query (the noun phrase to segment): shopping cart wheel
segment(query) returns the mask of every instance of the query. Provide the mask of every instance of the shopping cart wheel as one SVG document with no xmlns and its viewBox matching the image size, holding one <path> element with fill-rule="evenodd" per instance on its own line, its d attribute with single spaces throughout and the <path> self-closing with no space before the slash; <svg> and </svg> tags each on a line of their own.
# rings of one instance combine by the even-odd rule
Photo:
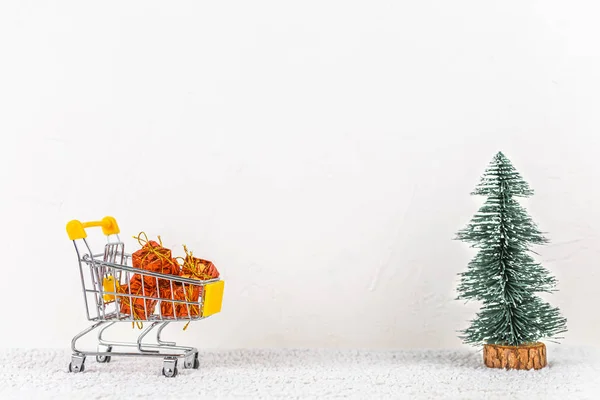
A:
<svg viewBox="0 0 600 400">
<path fill-rule="evenodd" d="M 99 363 L 109 363 L 111 360 L 111 356 L 102 355 L 98 355 L 97 357 L 96 355 L 96 361 Z M 107 352 L 111 352 L 112 350 L 112 346 L 108 346 L 105 351 Z"/>
<path fill-rule="evenodd" d="M 78 367 L 73 365 L 72 361 L 70 364 L 69 362 L 69 372 L 73 372 L 77 373 L 78 372 L 84 372 L 85 368 L 85 364 L 82 364 Z"/>
<path fill-rule="evenodd" d="M 177 365 L 177 359 L 175 358 L 165 358 L 163 364 L 162 374 L 166 377 L 170 377 L 169 378 L 177 376 L 178 372 Z"/>
<path fill-rule="evenodd" d="M 85 369 L 85 363 L 84 365 L 85 360 L 85 356 L 74 356 L 76 355 L 72 356 L 72 360 L 69 364 L 69 372 L 77 373 L 79 372 L 83 372 Z"/>
<path fill-rule="evenodd" d="M 109 363 L 111 360 L 111 356 L 107 356 L 101 355 L 103 356 L 96 356 L 96 361 L 99 363 Z"/>
<path fill-rule="evenodd" d="M 192 354 L 184 359 L 184 364 L 183 364 L 185 369 L 198 369 L 199 367 L 198 353 L 197 352 Z"/>
<path fill-rule="evenodd" d="M 170 377 L 168 378 L 175 377 L 176 377 L 178 373 L 178 369 L 176 368 L 175 368 L 172 370 L 167 370 L 164 368 L 163 367 L 162 374 L 166 377 Z"/>
</svg>

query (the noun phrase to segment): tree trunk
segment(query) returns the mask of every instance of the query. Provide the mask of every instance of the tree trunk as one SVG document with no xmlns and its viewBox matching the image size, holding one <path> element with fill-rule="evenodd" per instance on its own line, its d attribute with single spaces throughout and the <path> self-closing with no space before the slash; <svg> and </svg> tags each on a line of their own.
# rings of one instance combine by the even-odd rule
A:
<svg viewBox="0 0 600 400">
<path fill-rule="evenodd" d="M 514 346 L 505 346 L 489 344 L 484 345 L 483 357 L 486 366 L 492 368 L 518 369 L 520 370 L 541 369 L 547 366 L 546 349 L 544 343 L 535 343 L 530 345 Z"/>
</svg>

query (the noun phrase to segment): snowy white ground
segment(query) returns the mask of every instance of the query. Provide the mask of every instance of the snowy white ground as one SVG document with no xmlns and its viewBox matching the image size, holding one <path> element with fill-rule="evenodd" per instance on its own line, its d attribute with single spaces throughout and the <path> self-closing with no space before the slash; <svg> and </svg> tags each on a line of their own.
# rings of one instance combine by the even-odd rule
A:
<svg viewBox="0 0 600 400">
<path fill-rule="evenodd" d="M 160 372 L 162 364 L 160 359 L 114 358 L 110 364 L 99 364 L 92 358 L 86 359 L 86 372 L 75 374 L 66 372 L 71 353 L 65 350 L 1 350 L 0 399 L 59 398 L 80 399 L 139 398 L 183 399 L 192 398 L 222 399 L 233 398 L 279 398 L 442 399 L 600 399 L 600 351 L 586 348 L 575 348 L 562 345 L 548 351 L 550 366 L 540 371 L 509 371 L 488 369 L 481 365 L 481 353 L 465 349 L 449 351 L 344 351 L 312 350 L 261 350 L 207 351 L 201 353 L 201 366 L 199 370 L 181 370 L 177 378 L 163 378 Z"/>
</svg>

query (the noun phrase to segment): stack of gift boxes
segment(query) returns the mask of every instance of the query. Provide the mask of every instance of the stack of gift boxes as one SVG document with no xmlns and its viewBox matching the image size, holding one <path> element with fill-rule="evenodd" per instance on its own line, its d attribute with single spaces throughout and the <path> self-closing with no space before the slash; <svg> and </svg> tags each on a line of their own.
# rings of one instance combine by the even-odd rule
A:
<svg viewBox="0 0 600 400">
<path fill-rule="evenodd" d="M 163 317 L 185 318 L 196 317 L 200 315 L 200 310 L 198 302 L 202 295 L 202 286 L 178 283 L 168 279 L 136 273 L 132 275 L 128 283 L 119 287 L 116 291 L 128 296 L 117 296 L 120 302 L 120 313 L 133 316 L 135 320 L 145 320 L 154 313 L 159 299 L 160 299 L 160 312 Z M 173 257 L 171 250 L 164 247 L 161 243 L 151 240 L 142 240 L 143 232 L 137 239 L 143 244 L 141 249 L 132 254 L 132 263 L 134 268 L 168 275 L 196 280 L 207 280 L 219 277 L 219 273 L 213 263 L 196 257 L 184 246 L 185 256 L 180 266 L 178 258 Z M 149 298 L 129 297 L 129 294 L 136 296 L 144 296 Z"/>
</svg>

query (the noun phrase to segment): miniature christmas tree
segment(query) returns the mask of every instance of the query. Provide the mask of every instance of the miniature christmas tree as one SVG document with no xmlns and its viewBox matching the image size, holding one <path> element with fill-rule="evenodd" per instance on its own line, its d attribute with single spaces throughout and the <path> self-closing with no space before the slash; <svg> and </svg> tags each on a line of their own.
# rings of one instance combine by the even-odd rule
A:
<svg viewBox="0 0 600 400">
<path fill-rule="evenodd" d="M 545 346 L 537 341 L 543 338 L 555 338 L 566 330 L 566 321 L 560 314 L 558 309 L 551 306 L 535 294 L 543 292 L 549 293 L 554 291 L 556 281 L 543 266 L 535 261 L 530 254 L 532 245 L 540 245 L 548 242 L 516 198 L 530 196 L 534 193 L 505 156 L 500 151 L 493 159 L 472 195 L 486 196 L 487 200 L 465 229 L 458 232 L 457 239 L 467 242 L 480 251 L 469 264 L 466 272 L 460 274 L 459 294 L 458 299 L 482 301 L 482 308 L 461 337 L 465 343 L 484 346 L 484 362 L 490 367 L 523 369 L 542 368 L 547 364 Z"/>
</svg>

